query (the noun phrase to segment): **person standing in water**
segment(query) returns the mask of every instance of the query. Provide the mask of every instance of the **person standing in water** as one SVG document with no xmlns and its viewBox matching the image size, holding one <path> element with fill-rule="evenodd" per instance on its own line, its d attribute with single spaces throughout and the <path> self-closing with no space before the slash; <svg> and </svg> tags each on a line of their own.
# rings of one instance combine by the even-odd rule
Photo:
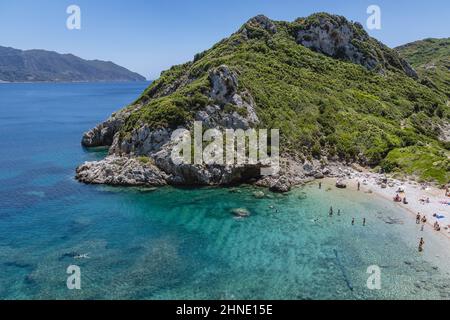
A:
<svg viewBox="0 0 450 320">
<path fill-rule="evenodd" d="M 355 222 L 355 219 L 353 218 L 351 223 L 352 225 L 353 226 Z"/>
<path fill-rule="evenodd" d="M 322 187 L 322 183 L 320 181 L 319 183 L 319 189 L 323 188 Z"/>
<path fill-rule="evenodd" d="M 329 213 L 330 218 L 333 214 L 333 208 L 331 205 L 329 212 Z"/>
<path fill-rule="evenodd" d="M 341 210 L 339 208 L 338 211 L 337 215 L 340 216 Z"/>
<path fill-rule="evenodd" d="M 366 224 L 366 218 L 363 218 L 363 226 L 367 225 Z"/>
<path fill-rule="evenodd" d="M 420 240 L 418 249 L 420 253 L 421 252 L 423 251 L 424 241 L 423 236 Z"/>
</svg>

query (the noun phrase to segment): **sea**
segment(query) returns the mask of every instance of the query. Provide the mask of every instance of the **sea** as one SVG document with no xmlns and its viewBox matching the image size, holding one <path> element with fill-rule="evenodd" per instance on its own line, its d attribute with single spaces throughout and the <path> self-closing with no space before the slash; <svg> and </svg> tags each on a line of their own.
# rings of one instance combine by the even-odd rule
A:
<svg viewBox="0 0 450 320">
<path fill-rule="evenodd" d="M 86 161 L 100 160 L 106 156 L 107 149 L 85 149 L 80 144 L 82 134 L 137 98 L 147 86 L 147 82 L 129 83 L 76 83 L 0 84 L 0 299 L 295 299 L 450 299 L 450 240 L 428 228 L 423 231 L 415 224 L 414 217 L 388 201 L 370 194 L 349 190 L 339 190 L 325 183 L 320 190 L 316 182 L 297 188 L 286 194 L 276 194 L 248 185 L 229 187 L 182 188 L 164 187 L 156 189 L 115 187 L 81 184 L 74 179 L 76 167 Z M 249 217 L 238 219 L 231 212 L 237 208 L 245 208 L 251 212 Z M 424 253 L 417 250 L 420 237 L 425 239 Z M 255 191 L 263 191 L 266 195 L 261 199 L 255 196 Z M 330 205 L 334 210 L 333 217 L 328 216 Z"/>
</svg>

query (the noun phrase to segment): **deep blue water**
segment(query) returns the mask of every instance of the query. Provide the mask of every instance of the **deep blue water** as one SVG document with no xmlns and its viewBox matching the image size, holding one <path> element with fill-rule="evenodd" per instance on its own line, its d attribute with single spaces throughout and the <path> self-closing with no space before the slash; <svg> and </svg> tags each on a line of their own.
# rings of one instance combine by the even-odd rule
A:
<svg viewBox="0 0 450 320">
<path fill-rule="evenodd" d="M 82 133 L 132 101 L 142 92 L 148 83 L 100 83 L 96 84 L 0 84 L 0 299 L 119 299 L 343 299 L 450 298 L 450 261 L 442 246 L 449 246 L 430 232 L 420 233 L 410 217 L 389 202 L 375 199 L 371 196 L 350 191 L 318 189 L 314 184 L 293 191 L 287 195 L 268 194 L 265 199 L 255 199 L 253 187 L 186 189 L 162 188 L 153 192 L 135 188 L 118 188 L 82 185 L 73 179 L 75 167 L 85 161 L 99 159 L 106 155 L 104 150 L 84 150 L 80 144 Z M 66 286 L 66 267 L 74 264 L 81 268 L 81 290 L 69 290 Z M 366 285 L 369 265 L 378 265 L 382 271 L 382 290 L 369 290 Z M 246 207 L 253 213 L 248 219 L 236 220 L 230 213 L 230 209 Z M 428 249 L 420 255 L 416 248 L 419 237 L 426 235 Z M 328 218 L 329 205 L 342 209 L 342 216 Z M 74 259 L 73 253 L 89 255 L 88 259 Z M 363 217 L 367 218 L 367 227 L 360 225 Z M 353 227 L 350 222 L 354 216 L 357 222 Z"/>
</svg>

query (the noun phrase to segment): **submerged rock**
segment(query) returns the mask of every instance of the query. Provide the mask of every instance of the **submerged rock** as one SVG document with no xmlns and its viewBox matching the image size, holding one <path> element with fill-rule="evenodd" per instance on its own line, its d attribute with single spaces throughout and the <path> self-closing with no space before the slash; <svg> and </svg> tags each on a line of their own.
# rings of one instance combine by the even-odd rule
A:
<svg viewBox="0 0 450 320">
<path fill-rule="evenodd" d="M 264 192 L 260 191 L 257 191 L 253 193 L 253 196 L 258 199 L 261 199 L 265 197 L 265 196 Z"/>
<path fill-rule="evenodd" d="M 251 215 L 250 211 L 244 208 L 236 208 L 231 210 L 232 214 L 239 217 L 247 217 Z"/>
<path fill-rule="evenodd" d="M 153 192 L 157 190 L 159 190 L 155 187 L 142 187 L 144 188 L 139 188 L 138 191 L 142 193 L 148 193 Z"/>
</svg>

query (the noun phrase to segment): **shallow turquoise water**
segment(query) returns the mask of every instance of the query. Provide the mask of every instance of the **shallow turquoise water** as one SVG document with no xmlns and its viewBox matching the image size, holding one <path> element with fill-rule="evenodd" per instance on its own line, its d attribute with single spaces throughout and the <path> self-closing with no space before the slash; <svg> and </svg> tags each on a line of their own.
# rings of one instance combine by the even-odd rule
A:
<svg viewBox="0 0 450 320">
<path fill-rule="evenodd" d="M 293 191 L 287 195 L 268 194 L 264 199 L 253 198 L 253 187 L 186 189 L 162 188 L 154 192 L 133 188 L 120 188 L 81 185 L 73 179 L 75 166 L 87 160 L 99 159 L 105 155 L 104 151 L 86 151 L 80 145 L 81 133 L 131 101 L 145 88 L 146 83 L 131 84 L 10 84 L 0 85 L 0 256 L 0 299 L 49 298 L 74 299 L 301 299 L 379 299 L 450 298 L 450 259 L 448 253 L 449 244 L 427 230 L 421 234 L 412 218 L 387 201 L 374 201 L 374 196 L 348 191 L 319 189 L 314 184 Z M 68 290 L 66 286 L 66 268 L 72 264 L 80 265 L 82 290 Z M 377 265 L 381 268 L 382 290 L 369 290 L 366 285 L 369 265 Z M 237 220 L 230 213 L 230 209 L 246 207 L 253 213 L 249 218 Z M 420 255 L 416 247 L 420 236 L 426 236 L 426 252 Z M 329 205 L 342 209 L 342 215 L 328 218 Z M 72 252 L 89 254 L 89 259 L 73 259 Z M 363 227 L 360 222 L 365 216 L 368 225 Z M 350 225 L 354 216 L 357 225 Z"/>
</svg>

